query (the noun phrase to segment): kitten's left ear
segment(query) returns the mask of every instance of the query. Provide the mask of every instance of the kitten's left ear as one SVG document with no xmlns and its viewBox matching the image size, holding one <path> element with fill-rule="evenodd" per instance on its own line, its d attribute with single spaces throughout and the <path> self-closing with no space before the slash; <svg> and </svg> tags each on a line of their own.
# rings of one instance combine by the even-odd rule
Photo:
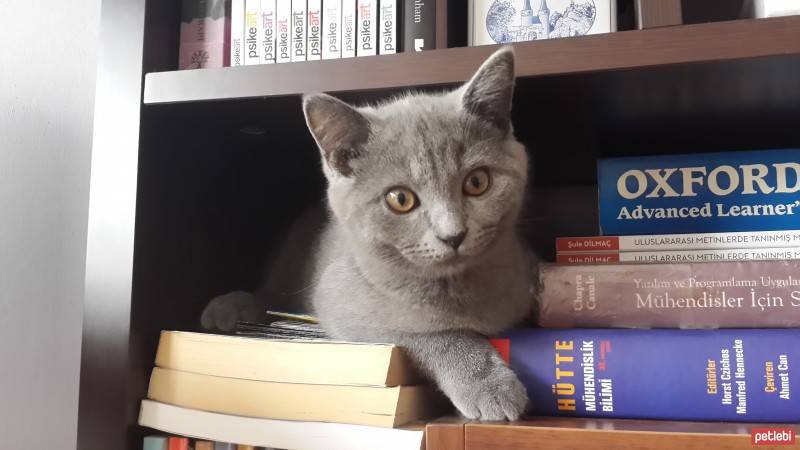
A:
<svg viewBox="0 0 800 450">
<path fill-rule="evenodd" d="M 513 47 L 507 46 L 497 51 L 484 62 L 473 77 L 465 85 L 462 98 L 463 105 L 466 110 L 485 119 L 504 131 L 508 131 L 511 123 L 511 113 L 514 83 L 515 79 L 515 59 Z"/>
<path fill-rule="evenodd" d="M 303 109 L 308 127 L 317 143 L 328 166 L 340 174 L 346 176 L 351 176 L 353 172 L 351 165 L 352 160 L 360 156 L 363 144 L 368 140 L 370 132 L 370 126 L 366 117 L 349 105 L 331 96 L 324 94 L 313 94 L 304 96 L 303 101 Z"/>
</svg>

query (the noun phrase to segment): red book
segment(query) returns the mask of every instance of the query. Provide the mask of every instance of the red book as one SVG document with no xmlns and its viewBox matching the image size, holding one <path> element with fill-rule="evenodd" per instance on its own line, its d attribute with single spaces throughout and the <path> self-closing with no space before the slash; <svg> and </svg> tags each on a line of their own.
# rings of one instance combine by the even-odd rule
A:
<svg viewBox="0 0 800 450">
<path fill-rule="evenodd" d="M 168 450 L 189 450 L 189 439 L 184 437 L 170 437 L 168 441 Z"/>
<path fill-rule="evenodd" d="M 544 327 L 629 328 L 745 328 L 800 327 L 800 261 L 765 261 L 651 264 L 540 265 L 539 324 Z"/>
</svg>

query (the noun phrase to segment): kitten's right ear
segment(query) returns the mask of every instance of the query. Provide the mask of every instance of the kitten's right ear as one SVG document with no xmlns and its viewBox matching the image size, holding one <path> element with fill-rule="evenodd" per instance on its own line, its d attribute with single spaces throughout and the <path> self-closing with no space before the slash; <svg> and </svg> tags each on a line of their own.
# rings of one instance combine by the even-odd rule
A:
<svg viewBox="0 0 800 450">
<path fill-rule="evenodd" d="M 369 138 L 370 129 L 368 120 L 354 108 L 331 96 L 324 94 L 314 94 L 303 96 L 303 109 L 308 127 L 319 147 L 326 163 L 335 171 L 345 176 L 351 176 L 353 172 L 351 165 L 352 160 L 360 156 L 362 146 Z"/>
</svg>

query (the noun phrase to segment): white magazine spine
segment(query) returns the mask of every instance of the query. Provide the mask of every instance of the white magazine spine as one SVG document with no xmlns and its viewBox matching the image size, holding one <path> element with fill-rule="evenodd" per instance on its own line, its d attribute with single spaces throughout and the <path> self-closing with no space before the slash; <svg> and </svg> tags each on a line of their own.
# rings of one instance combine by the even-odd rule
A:
<svg viewBox="0 0 800 450">
<path fill-rule="evenodd" d="M 261 25 L 262 29 L 261 38 L 262 63 L 271 64 L 276 62 L 276 0 L 260 0 L 261 4 Z"/>
<path fill-rule="evenodd" d="M 321 0 L 308 0 L 307 9 L 307 57 L 308 60 L 320 60 L 322 57 L 322 9 Z"/>
<path fill-rule="evenodd" d="M 231 66 L 239 66 L 244 65 L 243 44 L 245 9 L 245 0 L 232 0 L 231 5 L 231 37 L 230 42 L 231 48 L 230 52 Z"/>
<path fill-rule="evenodd" d="M 259 41 L 262 31 L 262 27 L 260 18 L 261 0 L 245 0 L 244 40 L 244 46 L 245 50 L 244 54 L 245 65 L 256 65 L 261 63 L 261 51 Z"/>
<path fill-rule="evenodd" d="M 379 41 L 379 54 L 392 54 L 397 53 L 398 31 L 397 21 L 398 13 L 397 15 L 398 4 L 398 0 L 380 0 Z"/>
<path fill-rule="evenodd" d="M 342 25 L 341 29 L 342 49 L 342 58 L 352 57 L 356 57 L 357 25 L 356 0 L 342 0 Z"/>
<path fill-rule="evenodd" d="M 342 57 L 341 46 L 342 42 L 341 35 L 342 0 L 323 0 L 323 40 L 322 59 L 337 59 Z"/>
<path fill-rule="evenodd" d="M 307 56 L 307 0 L 291 0 L 292 7 L 291 16 L 291 43 L 292 48 L 291 57 L 291 62 L 305 61 Z"/>
<path fill-rule="evenodd" d="M 733 232 L 727 233 L 708 233 L 664 235 L 619 236 L 619 251 L 648 251 L 714 249 L 794 247 L 800 246 L 800 230 L 782 231 Z"/>
<path fill-rule="evenodd" d="M 368 56 L 377 54 L 377 41 L 376 37 L 377 33 L 377 0 L 357 0 L 357 41 L 356 56 Z"/>
<path fill-rule="evenodd" d="M 291 62 L 292 47 L 291 49 L 291 0 L 277 0 L 276 13 L 276 23 L 277 31 L 276 35 L 277 45 L 276 62 L 279 63 Z"/>
</svg>

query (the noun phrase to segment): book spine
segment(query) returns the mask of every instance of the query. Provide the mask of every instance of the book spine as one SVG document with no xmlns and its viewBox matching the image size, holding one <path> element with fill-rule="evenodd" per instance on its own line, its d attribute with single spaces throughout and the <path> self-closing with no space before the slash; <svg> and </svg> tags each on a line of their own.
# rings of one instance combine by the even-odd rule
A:
<svg viewBox="0 0 800 450">
<path fill-rule="evenodd" d="M 342 25 L 341 21 L 342 15 L 342 0 L 323 0 L 323 32 L 324 36 L 322 54 L 322 59 L 336 59 L 342 57 L 341 48 L 342 42 L 341 29 Z"/>
<path fill-rule="evenodd" d="M 377 0 L 357 0 L 357 43 L 356 56 L 368 56 L 377 54 L 377 50 L 376 46 L 377 42 Z"/>
<path fill-rule="evenodd" d="M 194 442 L 194 446 L 193 450 L 214 450 L 214 442 L 210 441 L 207 441 L 197 440 Z"/>
<path fill-rule="evenodd" d="M 398 35 L 398 31 L 397 0 L 380 0 L 380 10 L 379 31 L 380 29 L 379 50 L 379 54 L 392 54 L 397 53 Z"/>
<path fill-rule="evenodd" d="M 168 450 L 189 450 L 189 439 L 184 437 L 176 437 L 172 436 L 174 437 L 169 437 L 168 442 Z"/>
<path fill-rule="evenodd" d="M 756 231 L 784 230 L 796 228 L 800 214 L 800 149 L 716 153 L 644 157 L 599 159 L 598 165 L 599 215 L 602 234 L 623 235 L 669 233 Z"/>
<path fill-rule="evenodd" d="M 142 450 L 167 450 L 167 437 L 161 436 L 145 436 L 143 439 L 143 443 Z"/>
<path fill-rule="evenodd" d="M 261 4 L 261 25 L 262 29 L 261 38 L 262 63 L 271 64 L 276 62 L 276 0 L 260 0 Z"/>
<path fill-rule="evenodd" d="M 292 49 L 291 38 L 292 34 L 291 27 L 291 19 L 292 17 L 291 4 L 289 0 L 278 0 L 276 4 L 276 25 L 277 29 L 276 38 L 277 44 L 276 63 L 285 63 L 291 61 Z"/>
<path fill-rule="evenodd" d="M 403 25 L 404 23 L 403 37 L 403 48 L 405 52 L 430 50 L 435 49 L 436 35 L 436 4 L 435 0 L 409 0 L 404 2 Z"/>
<path fill-rule="evenodd" d="M 627 263 L 660 263 L 693 262 L 738 261 L 755 261 L 778 260 L 800 259 L 800 247 L 793 248 L 789 247 L 780 247 L 776 248 L 740 249 L 727 249 L 707 250 L 635 252 L 585 253 L 561 253 L 556 255 L 556 263 L 561 264 L 602 264 L 622 262 Z"/>
<path fill-rule="evenodd" d="M 767 231 L 679 234 L 616 236 L 570 237 L 556 238 L 556 253 L 581 252 L 610 252 L 686 250 L 700 250 L 785 247 L 800 247 L 800 230 L 780 230 L 778 231 Z"/>
<path fill-rule="evenodd" d="M 527 389 L 530 398 L 535 400 L 532 413 L 538 415 L 581 416 L 589 417 L 756 422 L 797 422 L 800 418 L 800 397 L 795 393 L 800 387 L 800 374 L 796 374 L 800 357 L 800 329 L 777 330 L 544 330 L 528 329 L 515 332 L 493 341 Z"/>
<path fill-rule="evenodd" d="M 231 66 L 241 66 L 245 64 L 244 53 L 244 31 L 245 9 L 245 0 L 231 0 L 231 39 L 230 37 L 231 47 L 230 55 L 231 61 Z"/>
<path fill-rule="evenodd" d="M 546 327 L 687 328 L 739 328 L 800 327 L 800 261 L 794 260 L 766 261 L 653 264 L 540 265 L 539 325 Z"/>
<path fill-rule="evenodd" d="M 261 0 L 245 0 L 245 33 L 244 37 L 245 55 L 245 65 L 256 65 L 261 64 L 261 55 L 259 39 L 263 31 L 262 23 L 260 19 L 261 7 Z"/>
<path fill-rule="evenodd" d="M 210 2 L 195 0 L 184 0 L 182 6 L 182 17 L 180 33 L 179 64 L 179 70 L 215 67 L 224 67 L 226 63 L 226 32 L 227 20 L 224 2 Z"/>
<path fill-rule="evenodd" d="M 357 17 L 356 0 L 342 0 L 342 25 L 341 29 L 342 49 L 342 58 L 355 57 L 356 55 L 357 39 Z"/>
<path fill-rule="evenodd" d="M 308 53 L 307 60 L 322 60 L 322 27 L 323 23 L 322 12 L 322 0 L 308 0 L 307 26 L 308 34 L 307 40 L 308 46 L 307 51 Z"/>
<path fill-rule="evenodd" d="M 291 26 L 291 44 L 292 48 L 291 59 L 292 62 L 305 61 L 307 57 L 307 0 L 291 0 L 292 9 Z"/>
</svg>

